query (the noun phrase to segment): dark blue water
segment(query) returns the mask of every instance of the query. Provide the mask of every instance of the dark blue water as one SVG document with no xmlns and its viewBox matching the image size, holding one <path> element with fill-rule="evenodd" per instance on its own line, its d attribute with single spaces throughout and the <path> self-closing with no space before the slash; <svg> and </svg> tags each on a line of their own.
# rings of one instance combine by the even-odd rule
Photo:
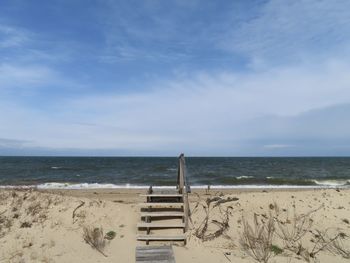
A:
<svg viewBox="0 0 350 263">
<path fill-rule="evenodd" d="M 101 185 L 110 184 L 121 186 L 129 185 L 134 186 L 158 185 L 163 186 L 176 184 L 177 166 L 177 158 L 141 157 L 0 157 L 0 185 L 42 185 L 46 183 L 79 184 L 97 184 Z M 193 157 L 186 159 L 188 180 L 192 186 L 215 185 L 227 186 L 242 185 L 253 185 L 257 186 L 274 185 L 314 186 L 312 185 L 333 186 L 350 185 L 350 158 L 345 157 L 299 158 L 236 158 L 232 157 L 212 158 Z"/>
</svg>

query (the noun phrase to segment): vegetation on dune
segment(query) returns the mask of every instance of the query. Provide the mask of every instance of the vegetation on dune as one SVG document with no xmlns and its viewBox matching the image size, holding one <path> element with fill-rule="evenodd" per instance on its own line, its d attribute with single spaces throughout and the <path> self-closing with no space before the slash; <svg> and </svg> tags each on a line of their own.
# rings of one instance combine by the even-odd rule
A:
<svg viewBox="0 0 350 263">
<path fill-rule="evenodd" d="M 291 260 L 294 258 L 308 262 L 319 262 L 319 257 L 321 252 L 340 256 L 346 259 L 350 259 L 349 237 L 342 229 L 336 228 L 329 228 L 322 230 L 317 227 L 315 214 L 324 207 L 323 205 L 313 210 L 303 213 L 298 213 L 295 203 L 292 204 L 292 208 L 286 208 L 280 209 L 277 203 L 268 204 L 268 213 L 253 213 L 252 218 L 243 213 L 240 219 L 236 220 L 238 224 L 238 228 L 242 228 L 238 239 L 239 247 L 244 254 L 257 262 L 267 263 L 276 256 L 285 257 Z M 233 217 L 237 214 L 234 207 L 231 202 L 238 201 L 238 198 L 225 196 L 221 193 L 212 195 L 207 192 L 205 199 L 201 199 L 197 194 L 198 199 L 193 208 L 191 220 L 192 224 L 191 234 L 197 238 L 204 242 L 213 240 L 220 237 L 226 238 L 230 240 L 230 245 L 225 247 L 232 250 L 238 248 L 234 243 L 235 237 L 228 233 Z M 199 212 L 205 215 L 198 217 L 194 222 L 192 218 Z M 226 252 L 225 257 L 232 254 L 231 252 Z M 237 207 L 240 207 L 239 202 L 236 202 Z"/>
<path fill-rule="evenodd" d="M 288 210 L 285 210 L 286 216 L 281 215 L 278 205 L 276 204 L 268 206 L 272 211 L 268 216 L 264 216 L 264 219 L 258 220 L 257 214 L 254 214 L 254 218 L 252 223 L 248 223 L 247 219 L 243 217 L 243 230 L 240 237 L 240 243 L 242 250 L 256 261 L 266 263 L 274 256 L 279 255 L 291 258 L 292 257 L 302 258 L 305 262 L 318 262 L 318 256 L 321 251 L 328 252 L 341 256 L 346 259 L 350 258 L 350 249 L 345 246 L 345 242 L 348 238 L 346 234 L 337 229 L 327 229 L 322 231 L 313 228 L 314 222 L 312 215 L 322 208 L 323 206 L 303 214 L 297 214 L 295 204 L 293 204 L 293 215 L 290 219 L 288 215 Z M 280 246 L 272 245 L 273 241 L 279 242 Z M 311 246 L 304 245 L 310 239 Z"/>
<path fill-rule="evenodd" d="M 106 245 L 106 241 L 104 237 L 103 230 L 101 227 L 94 227 L 96 228 L 88 227 L 84 227 L 83 230 L 83 237 L 86 243 L 88 243 L 91 247 L 95 249 L 99 252 L 106 257 L 108 256 L 103 252 L 103 251 Z"/>
</svg>

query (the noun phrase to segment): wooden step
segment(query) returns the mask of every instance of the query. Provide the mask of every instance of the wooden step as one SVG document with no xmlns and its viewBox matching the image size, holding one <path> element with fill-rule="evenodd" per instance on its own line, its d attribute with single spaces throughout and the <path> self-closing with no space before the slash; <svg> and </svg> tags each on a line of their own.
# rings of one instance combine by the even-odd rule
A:
<svg viewBox="0 0 350 263">
<path fill-rule="evenodd" d="M 151 202 L 147 203 L 139 203 L 138 205 L 142 207 L 164 207 L 162 208 L 171 207 L 180 207 L 180 208 L 184 206 L 185 205 L 181 202 L 177 203 L 154 203 Z"/>
<path fill-rule="evenodd" d="M 141 215 L 141 217 L 184 217 L 184 213 L 182 212 L 142 212 Z"/>
<path fill-rule="evenodd" d="M 143 247 L 145 246 L 141 247 L 136 247 L 136 263 L 175 263 L 175 259 L 172 247 L 170 246 L 151 246 Z"/>
<path fill-rule="evenodd" d="M 137 240 L 142 241 L 182 241 L 186 240 L 186 236 L 184 235 L 171 236 L 167 236 L 149 235 L 138 235 L 137 238 Z"/>
<path fill-rule="evenodd" d="M 184 195 L 180 194 L 143 194 L 139 196 L 143 197 L 181 197 Z"/>
<path fill-rule="evenodd" d="M 137 224 L 137 228 L 185 228 L 185 224 L 183 223 L 169 223 L 167 224 L 155 222 L 149 223 L 144 223 L 146 222 Z"/>
</svg>

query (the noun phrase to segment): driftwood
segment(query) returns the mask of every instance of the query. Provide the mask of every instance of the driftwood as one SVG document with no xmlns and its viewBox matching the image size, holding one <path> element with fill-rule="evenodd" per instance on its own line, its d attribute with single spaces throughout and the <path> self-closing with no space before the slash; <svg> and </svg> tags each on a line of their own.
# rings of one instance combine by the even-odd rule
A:
<svg viewBox="0 0 350 263">
<path fill-rule="evenodd" d="M 81 202 L 73 211 L 72 215 L 73 225 L 75 223 L 74 218 L 75 220 L 76 211 L 86 203 L 83 201 L 79 201 Z"/>
<path fill-rule="evenodd" d="M 224 203 L 239 200 L 236 198 L 228 198 L 224 199 L 224 198 L 217 196 L 213 196 L 215 197 L 207 198 L 204 204 L 199 201 L 198 200 L 195 209 L 202 207 L 205 213 L 205 217 L 203 220 L 195 230 L 194 235 L 203 241 L 207 241 L 212 240 L 224 234 L 228 230 L 229 226 L 229 220 L 231 213 L 230 213 L 233 208 L 229 205 L 224 211 L 220 206 Z M 223 214 L 223 217 L 221 221 L 215 220 L 211 220 L 211 213 L 214 208 L 218 208 L 220 210 L 220 214 Z M 208 233 L 209 224 L 213 224 L 217 226 L 218 230 Z"/>
<path fill-rule="evenodd" d="M 215 207 L 220 205 L 224 203 L 230 202 L 237 201 L 240 199 L 236 197 L 229 197 L 226 199 L 220 198 L 220 200 L 218 200 L 214 206 Z"/>
</svg>

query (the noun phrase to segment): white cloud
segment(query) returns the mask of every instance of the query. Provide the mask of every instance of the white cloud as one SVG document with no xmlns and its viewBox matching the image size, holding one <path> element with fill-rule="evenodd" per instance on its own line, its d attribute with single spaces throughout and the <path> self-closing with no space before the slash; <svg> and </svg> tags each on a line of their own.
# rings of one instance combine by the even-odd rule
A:
<svg viewBox="0 0 350 263">
<path fill-rule="evenodd" d="M 335 61 L 312 67 L 305 65 L 295 68 L 281 68 L 258 73 L 232 73 L 210 74 L 200 73 L 189 79 L 176 79 L 160 82 L 152 91 L 122 95 L 115 94 L 88 96 L 72 99 L 68 99 L 55 108 L 56 114 L 36 111 L 15 110 L 16 115 L 12 112 L 5 121 L 5 126 L 0 129 L 0 137 L 7 137 L 11 132 L 14 137 L 34 141 L 34 145 L 42 147 L 92 149 L 124 149 L 137 152 L 146 151 L 151 153 L 157 151 L 175 154 L 180 151 L 186 151 L 190 153 L 237 154 L 262 154 L 275 149 L 282 151 L 281 147 L 266 147 L 266 145 L 294 145 L 293 139 L 328 140 L 344 138 L 344 134 L 350 134 L 350 127 L 344 126 L 341 135 L 337 129 L 324 129 L 340 113 L 329 111 L 331 115 L 323 121 L 313 121 L 327 115 L 327 107 L 350 103 L 349 76 L 350 64 Z M 316 109 L 326 109 L 319 115 L 310 115 L 306 113 Z M 345 118 L 341 117 L 338 121 L 343 122 Z M 301 150 L 296 146 L 292 149 Z M 307 123 L 313 123 L 312 127 Z"/>
<path fill-rule="evenodd" d="M 212 72 L 208 70 L 201 72 L 190 71 L 184 76 L 154 80 L 152 88 L 121 94 L 117 92 L 101 93 L 96 87 L 95 94 L 72 97 L 68 93 L 66 99 L 57 99 L 48 112 L 45 108 L 26 105 L 0 97 L 0 138 L 27 140 L 26 147 L 36 147 L 62 149 L 72 148 L 87 150 L 117 149 L 135 153 L 176 154 L 183 151 L 190 154 L 227 155 L 262 155 L 273 152 L 280 154 L 328 154 L 331 148 L 349 153 L 350 149 L 344 146 L 344 142 L 349 141 L 350 127 L 347 120 L 350 102 L 350 54 L 345 48 L 350 43 L 349 8 L 346 8 L 349 2 L 341 1 L 336 5 L 327 1 L 295 1 L 288 3 L 273 0 L 266 3 L 257 18 L 245 22 L 231 32 L 220 45 L 226 49 L 249 57 L 253 66 L 249 72 L 237 72 L 230 70 Z M 42 86 L 54 84 L 68 85 L 64 77 L 48 67 L 41 65 L 24 65 L 16 63 L 1 63 L 0 68 L 0 89 Z M 122 41 L 119 46 L 114 46 L 116 39 L 112 38 L 110 45 L 113 54 L 107 53 L 107 58 L 113 61 L 115 49 L 121 57 L 130 58 L 142 56 L 142 52 Z M 152 42 L 159 36 L 144 36 L 137 24 L 135 28 L 128 27 L 127 21 L 120 21 L 135 39 L 145 38 Z M 159 27 L 157 32 L 161 35 L 165 28 Z"/>
<path fill-rule="evenodd" d="M 15 88 L 25 89 L 37 85 L 50 82 L 51 83 L 59 79 L 57 73 L 53 70 L 48 67 L 39 65 L 22 65 L 14 64 L 4 63 L 0 65 L 0 90 L 10 88 L 17 87 Z"/>
</svg>

